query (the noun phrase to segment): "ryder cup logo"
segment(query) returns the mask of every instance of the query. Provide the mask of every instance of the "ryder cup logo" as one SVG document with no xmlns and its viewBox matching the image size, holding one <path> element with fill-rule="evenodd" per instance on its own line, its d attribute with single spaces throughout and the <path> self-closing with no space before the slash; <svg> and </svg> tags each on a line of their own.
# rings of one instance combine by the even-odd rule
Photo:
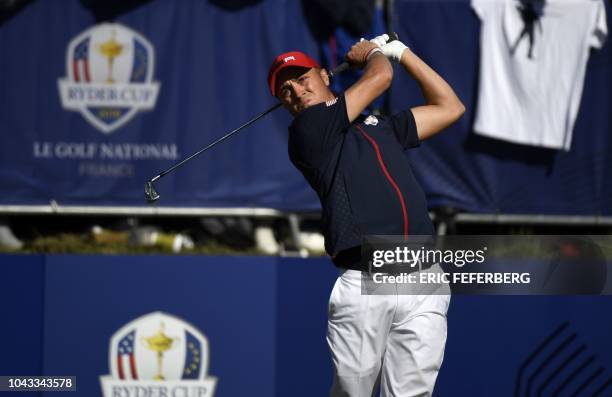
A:
<svg viewBox="0 0 612 397">
<path fill-rule="evenodd" d="M 217 381 L 216 377 L 207 377 L 209 349 L 207 340 L 201 332 L 189 324 L 173 316 L 160 312 L 154 312 L 136 319 L 124 326 L 112 336 L 109 350 L 109 363 L 111 374 L 100 377 L 104 397 L 212 397 Z"/>
<path fill-rule="evenodd" d="M 154 108 L 159 90 L 159 83 L 153 81 L 154 59 L 153 47 L 142 35 L 120 24 L 103 23 L 86 30 L 71 41 L 68 47 L 66 62 L 67 78 L 58 81 L 62 104 L 65 109 L 78 111 L 94 126 L 106 134 L 126 124 L 139 110 L 149 110 Z"/>
</svg>

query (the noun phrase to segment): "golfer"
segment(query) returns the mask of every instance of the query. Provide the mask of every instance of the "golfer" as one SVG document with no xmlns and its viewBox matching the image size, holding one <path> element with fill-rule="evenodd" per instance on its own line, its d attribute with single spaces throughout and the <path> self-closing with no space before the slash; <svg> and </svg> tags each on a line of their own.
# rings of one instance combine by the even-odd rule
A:
<svg viewBox="0 0 612 397">
<path fill-rule="evenodd" d="M 367 271 L 360 258 L 360 246 L 365 235 L 432 235 L 434 230 L 428 215 L 426 198 L 413 173 L 405 151 L 419 146 L 420 142 L 438 133 L 459 119 L 466 109 L 452 89 L 441 77 L 400 41 L 388 41 L 388 35 L 382 35 L 370 41 L 362 40 L 354 45 L 345 58 L 352 66 L 364 69 L 362 77 L 341 95 L 329 90 L 330 76 L 312 58 L 300 52 L 290 52 L 279 55 L 270 67 L 268 81 L 271 92 L 294 117 L 289 129 L 289 153 L 291 161 L 302 173 L 319 198 L 322 206 L 322 221 L 326 250 L 341 272 L 330 295 L 327 339 L 332 354 L 334 374 L 331 396 L 370 397 L 380 385 L 381 396 L 430 396 L 442 361 L 447 331 L 446 316 L 450 295 L 361 295 L 361 272 Z M 399 63 L 419 84 L 425 103 L 389 117 L 362 115 L 367 106 L 389 88 L 394 74 L 390 60 Z"/>
</svg>

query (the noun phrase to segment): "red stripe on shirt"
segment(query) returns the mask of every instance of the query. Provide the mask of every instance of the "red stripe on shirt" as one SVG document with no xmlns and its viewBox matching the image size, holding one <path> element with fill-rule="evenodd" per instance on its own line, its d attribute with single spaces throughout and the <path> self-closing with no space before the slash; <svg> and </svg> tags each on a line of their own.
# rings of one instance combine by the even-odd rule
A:
<svg viewBox="0 0 612 397">
<path fill-rule="evenodd" d="M 408 239 L 408 218 L 407 211 L 404 198 L 402 193 L 399 187 L 389 172 L 385 164 L 379 147 L 376 141 L 369 135 L 365 131 L 365 130 L 358 125 L 355 125 L 362 134 L 372 145 L 376 153 L 379 164 L 381 168 L 387 179 L 395 190 L 401 205 L 404 224 L 403 231 L 404 239 Z"/>
</svg>

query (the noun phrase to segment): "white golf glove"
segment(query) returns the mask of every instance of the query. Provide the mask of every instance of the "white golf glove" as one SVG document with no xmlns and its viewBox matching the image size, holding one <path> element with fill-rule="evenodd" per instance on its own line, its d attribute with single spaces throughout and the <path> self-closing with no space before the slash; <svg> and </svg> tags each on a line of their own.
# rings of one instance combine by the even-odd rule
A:
<svg viewBox="0 0 612 397">
<path fill-rule="evenodd" d="M 396 40 L 389 42 L 388 43 L 389 37 L 387 34 L 383 34 L 372 39 L 370 41 L 380 47 L 383 53 L 388 59 L 392 61 L 399 62 L 404 51 L 408 47 L 400 41 Z"/>
<path fill-rule="evenodd" d="M 389 41 L 389 37 L 387 34 L 383 34 L 372 39 L 369 41 L 377 45 L 382 48 L 385 44 L 386 46 L 388 39 Z"/>
</svg>

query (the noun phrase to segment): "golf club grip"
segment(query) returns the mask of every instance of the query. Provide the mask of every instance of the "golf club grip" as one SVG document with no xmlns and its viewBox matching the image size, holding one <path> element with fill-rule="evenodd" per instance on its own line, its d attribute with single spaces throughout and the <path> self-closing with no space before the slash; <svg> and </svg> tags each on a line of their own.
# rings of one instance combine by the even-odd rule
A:
<svg viewBox="0 0 612 397">
<path fill-rule="evenodd" d="M 344 62 L 338 66 L 334 69 L 332 70 L 331 75 L 333 76 L 339 73 L 346 71 L 351 65 L 347 62 Z M 389 38 L 388 42 L 399 40 L 399 36 L 396 32 L 392 32 L 389 34 Z"/>
</svg>

